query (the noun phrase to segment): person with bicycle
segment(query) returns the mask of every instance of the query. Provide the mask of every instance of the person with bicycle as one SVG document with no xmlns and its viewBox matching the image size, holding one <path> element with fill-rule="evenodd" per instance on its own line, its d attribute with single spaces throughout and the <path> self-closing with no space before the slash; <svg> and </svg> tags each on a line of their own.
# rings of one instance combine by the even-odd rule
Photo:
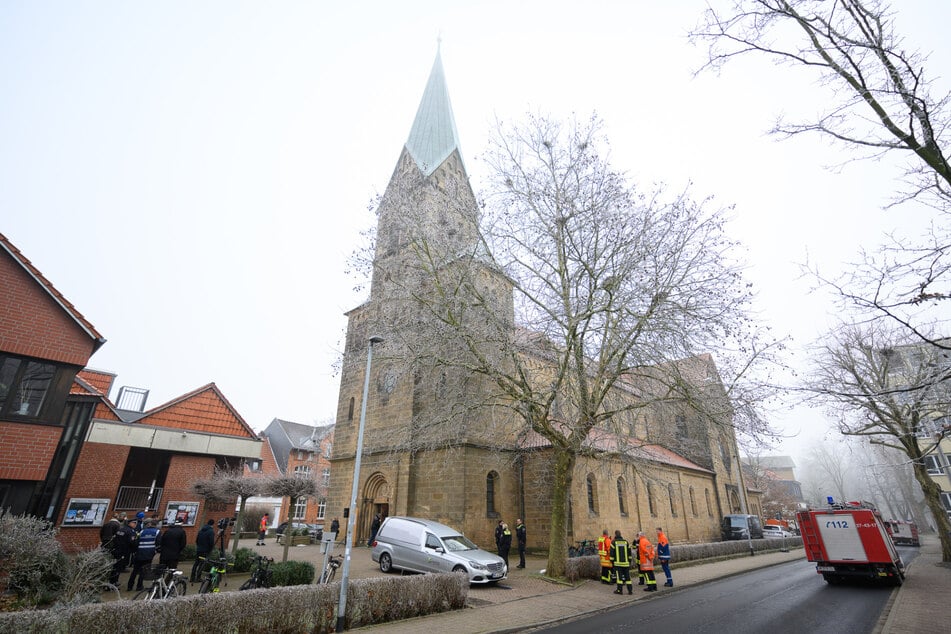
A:
<svg viewBox="0 0 951 634">
<path fill-rule="evenodd" d="M 157 542 L 159 532 L 155 525 L 153 520 L 148 520 L 145 527 L 139 535 L 138 541 L 138 545 L 135 552 L 133 567 L 127 583 L 127 591 L 133 591 L 133 584 L 137 581 L 135 588 L 138 591 L 143 590 L 143 580 L 142 573 L 144 568 L 152 565 L 152 561 L 156 552 Z"/>
<path fill-rule="evenodd" d="M 216 539 L 214 526 L 215 524 L 215 519 L 209 519 L 205 525 L 200 529 L 196 537 L 196 557 L 190 575 L 190 582 L 194 583 L 198 581 L 206 559 L 214 547 Z"/>
</svg>

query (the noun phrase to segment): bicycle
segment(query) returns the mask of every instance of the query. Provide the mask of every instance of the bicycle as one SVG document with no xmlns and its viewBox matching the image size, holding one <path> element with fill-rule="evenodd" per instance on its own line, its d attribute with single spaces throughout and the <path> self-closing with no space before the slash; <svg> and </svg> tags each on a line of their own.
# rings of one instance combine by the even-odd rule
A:
<svg viewBox="0 0 951 634">
<path fill-rule="evenodd" d="M 240 586 L 240 591 L 258 588 L 267 588 L 271 587 L 272 579 L 272 573 L 269 569 L 270 565 L 274 561 L 273 558 L 268 558 L 261 556 L 256 556 L 256 567 L 252 572 L 251 577 Z"/>
<path fill-rule="evenodd" d="M 569 546 L 568 551 L 568 556 L 572 557 L 589 556 L 597 554 L 597 549 L 594 541 L 586 539 L 577 542 L 578 546 L 577 547 Z"/>
<path fill-rule="evenodd" d="M 151 579 L 152 583 L 150 587 L 139 592 L 134 596 L 132 600 L 143 600 L 147 601 L 173 598 L 177 596 L 185 596 L 187 589 L 187 584 L 183 571 L 159 565 L 153 565 L 143 569 L 143 580 Z"/>
<path fill-rule="evenodd" d="M 216 559 L 210 558 L 202 558 L 206 561 L 201 584 L 199 588 L 199 594 L 212 593 L 219 593 L 221 584 L 227 586 L 226 576 L 228 565 L 234 565 L 224 558 Z"/>
<path fill-rule="evenodd" d="M 337 569 L 342 565 L 342 558 L 331 555 L 322 574 L 319 583 L 328 583 L 332 582 L 335 576 Z"/>
</svg>

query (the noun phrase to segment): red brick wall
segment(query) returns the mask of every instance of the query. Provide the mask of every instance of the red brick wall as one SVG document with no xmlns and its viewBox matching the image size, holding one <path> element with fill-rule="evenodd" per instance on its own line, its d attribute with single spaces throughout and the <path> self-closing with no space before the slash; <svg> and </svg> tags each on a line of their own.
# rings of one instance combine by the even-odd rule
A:
<svg viewBox="0 0 951 634">
<path fill-rule="evenodd" d="M 195 526 L 185 527 L 189 545 L 194 543 L 197 532 L 208 519 L 206 504 L 202 498 L 191 491 L 192 484 L 199 480 L 212 478 L 216 462 L 214 456 L 181 455 L 174 455 L 171 459 L 162 497 L 162 504 L 159 512 L 164 515 L 166 504 L 173 501 L 199 501 L 199 513 Z M 231 505 L 231 515 L 235 514 Z"/>
<path fill-rule="evenodd" d="M 0 350 L 15 354 L 62 362 L 84 367 L 93 351 L 94 341 L 52 297 L 5 251 L 0 251 Z"/>
<path fill-rule="evenodd" d="M 127 446 L 88 442 L 83 445 L 56 524 L 61 525 L 69 498 L 110 498 L 110 506 L 107 516 L 111 516 L 130 448 Z M 89 550 L 99 545 L 99 527 L 70 527 L 61 529 L 59 539 L 66 552 L 76 552 L 80 550 Z"/>
<path fill-rule="evenodd" d="M 0 422 L 0 475 L 0 479 L 25 480 L 45 480 L 50 463 L 54 454 L 62 432 L 61 428 L 41 425 Z"/>
</svg>

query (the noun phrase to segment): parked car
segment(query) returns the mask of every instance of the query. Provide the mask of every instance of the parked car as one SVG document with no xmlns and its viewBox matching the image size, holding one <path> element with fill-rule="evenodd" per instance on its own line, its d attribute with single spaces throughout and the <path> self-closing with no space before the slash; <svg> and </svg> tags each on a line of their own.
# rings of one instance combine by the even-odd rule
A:
<svg viewBox="0 0 951 634">
<path fill-rule="evenodd" d="M 779 538 L 792 537 L 792 533 L 784 529 L 780 526 L 774 525 L 764 525 L 762 528 L 764 538 Z"/>
<path fill-rule="evenodd" d="M 754 539 L 758 539 L 763 538 L 763 528 L 759 517 L 755 515 L 731 514 L 723 517 L 721 524 L 721 535 L 723 540 Z"/>
<path fill-rule="evenodd" d="M 395 569 L 413 572 L 428 573 L 453 572 L 461 571 L 467 573 L 471 584 L 493 584 L 507 577 L 507 570 L 504 560 L 499 556 L 480 549 L 460 532 L 450 527 L 427 519 L 392 516 L 384 520 L 372 545 L 371 558 L 378 563 L 382 572 L 389 572 Z"/>
<path fill-rule="evenodd" d="M 322 526 L 315 524 L 294 521 L 291 525 L 291 529 L 300 535 L 303 530 L 310 536 L 311 543 L 319 542 L 322 537 Z M 276 543 L 280 544 L 283 543 L 283 536 L 289 523 L 286 521 L 281 523 L 275 531 L 277 538 Z"/>
</svg>

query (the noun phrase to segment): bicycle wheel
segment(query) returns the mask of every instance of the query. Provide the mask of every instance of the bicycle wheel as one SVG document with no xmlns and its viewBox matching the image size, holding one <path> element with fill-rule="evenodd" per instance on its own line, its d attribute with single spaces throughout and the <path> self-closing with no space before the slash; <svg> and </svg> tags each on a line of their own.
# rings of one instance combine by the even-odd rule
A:
<svg viewBox="0 0 951 634">
<path fill-rule="evenodd" d="M 336 568 L 329 565 L 328 570 L 325 570 L 324 577 L 324 583 L 331 583 L 335 576 Z"/>
<path fill-rule="evenodd" d="M 174 581 L 169 589 L 168 596 L 169 598 L 177 596 L 185 596 L 187 591 L 187 584 L 185 580 L 181 578 Z"/>
<path fill-rule="evenodd" d="M 253 576 L 247 580 L 240 586 L 239 591 L 254 589 L 258 587 L 255 576 L 251 575 Z"/>
<path fill-rule="evenodd" d="M 210 578 L 207 578 L 202 581 L 198 591 L 200 595 L 201 594 L 209 593 L 212 588 L 212 582 Z"/>
<path fill-rule="evenodd" d="M 133 598 L 133 600 L 144 600 L 146 601 L 153 600 L 158 589 L 157 586 L 152 586 L 152 587 L 144 589 L 138 592 Z"/>
</svg>

